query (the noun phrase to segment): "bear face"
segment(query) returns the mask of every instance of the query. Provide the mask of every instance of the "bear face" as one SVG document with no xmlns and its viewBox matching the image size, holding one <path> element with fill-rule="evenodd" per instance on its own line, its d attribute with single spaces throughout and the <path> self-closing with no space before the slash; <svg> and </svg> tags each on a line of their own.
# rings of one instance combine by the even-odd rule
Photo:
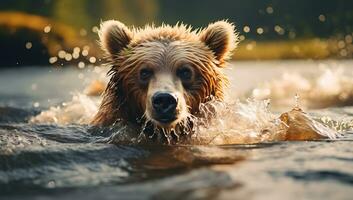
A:
<svg viewBox="0 0 353 200">
<path fill-rule="evenodd" d="M 102 23 L 99 35 L 102 48 L 105 52 L 112 68 L 109 73 L 111 78 L 103 96 L 103 100 L 99 110 L 92 123 L 96 125 L 105 126 L 111 125 L 118 120 L 123 120 L 129 123 L 138 124 L 149 122 L 155 129 L 164 130 L 174 130 L 178 127 L 185 127 L 188 120 L 197 113 L 201 104 L 213 99 L 222 100 L 224 87 L 227 83 L 227 79 L 220 70 L 231 55 L 232 50 L 236 47 L 238 39 L 233 25 L 225 21 L 219 21 L 210 25 L 204 30 L 193 30 L 189 27 L 180 23 L 174 26 L 164 25 L 157 27 L 151 26 L 130 29 L 120 22 L 111 20 Z"/>
</svg>

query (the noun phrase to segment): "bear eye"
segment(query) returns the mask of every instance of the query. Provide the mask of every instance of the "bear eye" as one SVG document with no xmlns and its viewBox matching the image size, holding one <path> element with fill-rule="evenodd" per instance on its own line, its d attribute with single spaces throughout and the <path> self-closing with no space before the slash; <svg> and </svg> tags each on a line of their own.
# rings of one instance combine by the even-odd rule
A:
<svg viewBox="0 0 353 200">
<path fill-rule="evenodd" d="M 178 71 L 176 73 L 179 78 L 183 81 L 191 81 L 193 74 L 191 67 L 187 65 L 183 66 L 176 70 Z"/>
<path fill-rule="evenodd" d="M 141 69 L 139 73 L 139 77 L 142 82 L 146 82 L 151 78 L 153 74 L 153 70 L 152 69 L 144 68 L 142 69 Z"/>
</svg>

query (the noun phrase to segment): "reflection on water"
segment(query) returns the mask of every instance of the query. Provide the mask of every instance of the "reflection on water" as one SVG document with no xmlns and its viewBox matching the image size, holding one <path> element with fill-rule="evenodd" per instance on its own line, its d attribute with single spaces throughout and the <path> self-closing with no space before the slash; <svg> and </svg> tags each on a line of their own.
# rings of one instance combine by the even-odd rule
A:
<svg viewBox="0 0 353 200">
<path fill-rule="evenodd" d="M 353 183 L 353 162 L 351 145 L 353 141 L 353 107 L 349 106 L 316 110 L 305 110 L 306 114 L 295 107 L 294 95 L 291 96 L 292 102 L 283 115 L 270 109 L 277 105 L 268 106 L 267 101 L 227 101 L 226 103 L 212 102 L 213 118 L 209 121 L 199 121 L 199 132 L 194 136 L 195 143 L 203 139 L 213 145 L 134 145 L 105 143 L 114 137 L 121 136 L 121 129 L 98 129 L 84 124 L 95 111 L 100 98 L 83 95 L 82 91 L 90 81 L 79 84 L 82 79 L 94 80 L 98 73 L 88 73 L 71 69 L 47 72 L 33 68 L 21 73 L 9 70 L 0 72 L 0 85 L 6 84 L 6 88 L 0 86 L 0 198 L 13 199 L 37 199 L 41 197 L 48 199 L 110 199 L 121 198 L 144 199 L 261 199 L 265 198 L 274 199 L 349 199 L 352 194 L 351 188 Z M 276 68 L 256 68 L 256 63 L 238 63 L 234 71 L 227 72 L 234 79 L 232 83 L 245 92 L 256 85 L 245 85 L 251 83 L 250 78 L 261 78 L 267 73 L 280 74 Z M 306 134 L 325 133 L 329 136 L 336 132 L 324 127 L 321 123 L 341 133 L 342 137 L 334 139 L 321 139 L 303 142 L 273 141 L 270 136 L 283 133 L 288 137 L 301 135 L 305 130 L 317 130 Z M 231 144 L 214 146 L 217 144 L 245 142 L 261 142 L 254 144 Z M 299 107 L 303 104 L 304 97 L 300 96 Z M 236 76 L 243 76 L 245 82 L 241 82 Z M 12 80 L 15 75 L 17 84 L 13 84 Z M 73 97 L 69 93 L 73 91 L 77 91 Z M 35 83 L 36 91 L 30 86 Z M 309 121 L 297 124 L 299 120 Z M 289 66 L 293 63 L 281 63 Z M 309 128 L 301 124 L 310 124 Z M 258 73 L 251 73 L 255 68 Z M 308 74 L 303 69 L 302 74 Z"/>
</svg>

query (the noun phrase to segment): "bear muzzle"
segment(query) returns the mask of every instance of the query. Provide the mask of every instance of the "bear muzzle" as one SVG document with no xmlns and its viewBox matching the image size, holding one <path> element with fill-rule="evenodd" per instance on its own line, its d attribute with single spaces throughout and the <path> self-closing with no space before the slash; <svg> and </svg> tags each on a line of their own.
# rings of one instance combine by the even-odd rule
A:
<svg viewBox="0 0 353 200">
<path fill-rule="evenodd" d="M 157 121 L 165 124 L 166 123 L 170 123 L 176 120 L 177 118 L 177 114 L 178 98 L 175 94 L 167 92 L 156 92 L 152 97 L 153 117 Z"/>
</svg>

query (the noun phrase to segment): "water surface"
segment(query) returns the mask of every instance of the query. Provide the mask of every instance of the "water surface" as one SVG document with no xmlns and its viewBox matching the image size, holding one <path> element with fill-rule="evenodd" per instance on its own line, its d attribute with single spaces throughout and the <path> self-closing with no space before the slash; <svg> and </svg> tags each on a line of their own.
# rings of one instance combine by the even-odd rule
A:
<svg viewBox="0 0 353 200">
<path fill-rule="evenodd" d="M 110 129 L 97 129 L 81 123 L 88 119 L 98 100 L 94 98 L 88 100 L 84 97 L 72 100 L 73 95 L 82 93 L 85 87 L 94 79 L 101 76 L 101 72 L 92 68 L 81 70 L 72 68 L 60 69 L 37 67 L 27 67 L 19 69 L 1 69 L 0 74 L 0 199 L 170 199 L 319 199 L 351 199 L 353 192 L 353 107 L 349 104 L 342 106 L 332 102 L 328 108 L 314 109 L 305 109 L 311 116 L 330 127 L 343 133 L 343 137 L 334 140 L 326 139 L 316 141 L 280 142 L 265 142 L 257 144 L 219 145 L 178 145 L 174 146 L 160 145 L 132 145 L 110 144 L 105 142 L 115 131 Z M 263 88 L 262 83 L 273 80 L 286 81 L 281 79 L 281 73 L 299 73 L 310 80 L 322 75 L 319 69 L 322 63 L 306 61 L 296 62 L 243 62 L 232 64 L 234 68 L 226 70 L 231 79 L 230 93 L 238 98 L 244 99 L 255 88 Z M 54 109 L 54 117 L 66 116 L 65 120 L 59 117 L 56 122 L 28 123 L 31 118 L 48 109 Z M 290 110 L 295 104 L 294 94 L 289 94 L 287 104 L 276 105 L 276 99 L 271 107 L 274 114 L 283 110 Z M 329 61 L 322 64 L 329 66 L 341 66 L 349 77 L 353 65 L 351 61 L 333 62 Z M 63 104 L 75 105 L 65 110 Z M 224 128 L 233 121 L 224 121 Z M 72 115 L 73 112 L 80 112 L 80 116 Z M 274 98 L 288 98 L 285 96 L 276 96 Z M 87 109 L 82 114 L 82 108 Z M 222 130 L 220 125 L 216 130 Z"/>
</svg>

